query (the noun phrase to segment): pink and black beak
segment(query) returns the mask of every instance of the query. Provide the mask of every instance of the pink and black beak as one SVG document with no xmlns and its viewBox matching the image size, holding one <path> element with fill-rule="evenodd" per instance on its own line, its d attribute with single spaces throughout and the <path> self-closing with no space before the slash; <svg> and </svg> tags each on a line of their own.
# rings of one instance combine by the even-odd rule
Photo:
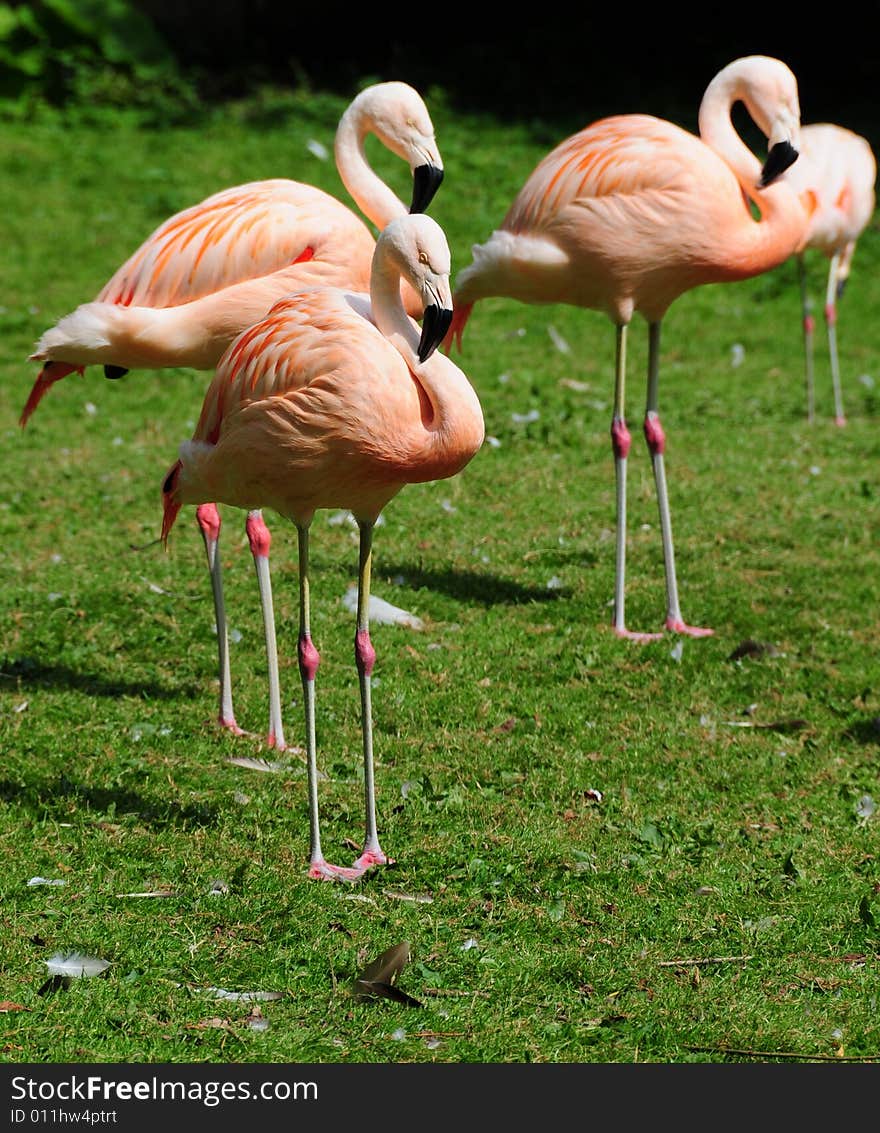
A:
<svg viewBox="0 0 880 1133">
<path fill-rule="evenodd" d="M 799 155 L 798 150 L 787 141 L 781 141 L 773 145 L 763 166 L 760 179 L 758 183 L 758 188 L 766 188 L 781 176 L 797 159 Z"/>
<path fill-rule="evenodd" d="M 410 213 L 421 213 L 426 212 L 442 182 L 444 175 L 444 169 L 428 163 L 416 167 L 413 171 L 413 187 L 412 202 L 410 206 Z"/>
<path fill-rule="evenodd" d="M 443 341 L 451 324 L 453 315 L 453 310 L 434 304 L 430 304 L 424 308 L 421 337 L 418 348 L 418 357 L 420 362 L 424 363 Z"/>
</svg>

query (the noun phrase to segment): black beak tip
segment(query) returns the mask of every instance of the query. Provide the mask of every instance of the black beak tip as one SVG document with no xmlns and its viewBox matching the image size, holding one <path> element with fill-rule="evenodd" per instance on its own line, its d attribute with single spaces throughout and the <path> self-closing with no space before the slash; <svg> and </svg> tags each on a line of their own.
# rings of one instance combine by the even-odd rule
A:
<svg viewBox="0 0 880 1133">
<path fill-rule="evenodd" d="M 795 162 L 800 154 L 788 141 L 781 141 L 772 147 L 764 164 L 758 186 L 760 188 L 765 188 L 771 184 Z"/>
<path fill-rule="evenodd" d="M 452 321 L 453 313 L 451 309 L 442 308 L 434 304 L 425 307 L 422 326 L 422 332 L 418 349 L 418 356 L 420 363 L 425 363 L 445 338 Z"/>
<path fill-rule="evenodd" d="M 410 213 L 421 213 L 426 211 L 443 181 L 444 169 L 428 164 L 416 167 L 413 173 L 413 192 Z"/>
</svg>

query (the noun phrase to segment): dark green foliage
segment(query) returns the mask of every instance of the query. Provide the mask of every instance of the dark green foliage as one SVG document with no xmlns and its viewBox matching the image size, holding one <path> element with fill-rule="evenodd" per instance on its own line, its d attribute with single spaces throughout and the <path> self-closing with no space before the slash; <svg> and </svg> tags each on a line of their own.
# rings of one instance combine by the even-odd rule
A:
<svg viewBox="0 0 880 1133">
<path fill-rule="evenodd" d="M 150 19 L 126 0 L 34 0 L 28 3 L 0 4 L 0 111 L 6 116 L 32 116 L 41 105 L 67 106 L 83 114 L 98 105 L 124 107 L 167 116 L 177 102 L 192 105 L 193 94 L 181 78 L 177 62 Z"/>
</svg>

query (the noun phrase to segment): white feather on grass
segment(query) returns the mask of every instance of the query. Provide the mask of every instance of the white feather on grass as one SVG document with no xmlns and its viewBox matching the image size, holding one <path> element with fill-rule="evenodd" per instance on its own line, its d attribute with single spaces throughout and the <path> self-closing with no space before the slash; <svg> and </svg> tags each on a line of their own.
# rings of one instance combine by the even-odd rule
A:
<svg viewBox="0 0 880 1133">
<path fill-rule="evenodd" d="M 383 894 L 392 899 L 421 904 L 432 904 L 434 899 L 431 895 L 425 894 L 412 894 L 385 888 L 387 889 L 383 889 Z"/>
<path fill-rule="evenodd" d="M 280 1000 L 284 993 L 276 991 L 244 991 L 240 992 L 216 987 L 209 987 L 204 990 L 216 998 L 221 1000 L 248 1002 Z"/>
<path fill-rule="evenodd" d="M 58 952 L 45 961 L 48 968 L 48 974 L 73 978 L 90 977 L 100 975 L 110 967 L 110 962 L 105 960 L 75 952 L 67 953 Z"/>
<path fill-rule="evenodd" d="M 171 595 L 171 592 L 157 584 L 152 582 L 141 574 L 140 579 L 146 585 L 151 592 L 161 595 Z"/>
<path fill-rule="evenodd" d="M 372 624 L 393 625 L 402 625 L 417 630 L 422 630 L 425 626 L 421 619 L 407 611 L 393 605 L 375 595 L 370 594 L 368 617 Z M 357 587 L 352 585 L 343 597 L 343 603 L 347 611 L 351 613 L 357 613 Z"/>
<path fill-rule="evenodd" d="M 316 139 L 310 139 L 306 145 L 307 150 L 314 156 L 325 162 L 329 156 L 329 151 L 325 145 Z"/>
<path fill-rule="evenodd" d="M 234 765 L 243 767 L 248 769 L 271 773 L 279 773 L 287 769 L 288 765 L 282 762 L 272 761 L 257 757 L 239 756 L 228 757 L 225 762 Z"/>
<path fill-rule="evenodd" d="M 549 324 L 547 328 L 548 333 L 554 345 L 559 352 L 567 354 L 571 353 L 571 349 L 567 341 L 553 325 Z"/>
<path fill-rule="evenodd" d="M 157 898 L 162 899 L 174 896 L 174 891 L 169 888 L 155 890 L 127 892 L 116 894 L 117 899 L 125 899 L 129 898 L 138 899 L 152 899 Z"/>
</svg>

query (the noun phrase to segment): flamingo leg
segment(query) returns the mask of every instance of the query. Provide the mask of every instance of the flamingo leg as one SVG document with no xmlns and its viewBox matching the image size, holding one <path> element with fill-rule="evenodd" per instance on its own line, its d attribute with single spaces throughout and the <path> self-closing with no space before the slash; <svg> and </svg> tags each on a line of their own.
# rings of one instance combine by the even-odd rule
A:
<svg viewBox="0 0 880 1133">
<path fill-rule="evenodd" d="M 310 853 L 309 878 L 323 880 L 356 880 L 364 873 L 362 869 L 335 866 L 325 860 L 321 849 L 317 785 L 318 775 L 316 751 L 315 704 L 315 682 L 320 657 L 311 639 L 310 626 L 310 598 L 308 569 L 309 555 L 309 523 L 297 524 L 299 556 L 299 616 L 298 659 L 303 688 L 306 732 L 310 837 Z"/>
<path fill-rule="evenodd" d="M 248 512 L 246 531 L 257 574 L 264 627 L 269 683 L 269 726 L 266 743 L 281 751 L 286 750 L 283 729 L 280 700 L 280 685 L 274 613 L 269 562 L 269 551 L 271 544 L 271 536 L 259 509 Z"/>
<path fill-rule="evenodd" d="M 674 632 L 696 637 L 712 635 L 714 631 L 710 628 L 690 626 L 684 622 L 680 611 L 674 553 L 672 529 L 664 462 L 665 438 L 659 415 L 659 365 L 661 325 L 659 321 L 649 323 L 649 363 L 648 386 L 644 433 L 651 453 L 657 496 L 666 580 L 667 604 L 666 629 Z"/>
<path fill-rule="evenodd" d="M 377 833 L 373 749 L 371 698 L 371 675 L 375 661 L 375 652 L 369 636 L 369 599 L 370 595 L 373 521 L 359 521 L 360 539 L 357 620 L 355 639 L 355 657 L 359 678 L 361 700 L 364 767 L 365 816 L 365 839 L 363 852 L 354 864 L 356 869 L 363 871 L 371 866 L 388 864 L 389 860 L 380 847 Z"/>
<path fill-rule="evenodd" d="M 627 460 L 631 444 L 631 435 L 625 422 L 625 387 L 627 324 L 619 324 L 616 329 L 615 393 L 611 433 L 615 464 L 616 486 L 616 556 L 613 628 L 617 636 L 638 641 L 657 640 L 662 634 L 638 633 L 627 629 L 625 623 L 625 586 L 627 518 L 626 501 Z"/>
<path fill-rule="evenodd" d="M 197 522 L 203 538 L 211 579 L 218 644 L 219 676 L 220 685 L 218 723 L 236 735 L 245 734 L 236 723 L 232 704 L 228 630 L 223 591 L 221 562 L 218 548 L 221 520 L 215 504 L 209 503 L 198 507 L 196 513 Z"/>
<path fill-rule="evenodd" d="M 835 408 L 835 423 L 840 426 L 844 426 L 846 422 L 842 398 L 836 332 L 836 304 L 838 292 L 838 276 L 840 261 L 840 255 L 836 253 L 831 257 L 826 295 L 825 316 L 828 339 L 831 370 Z"/>
<path fill-rule="evenodd" d="M 809 296 L 805 257 L 802 253 L 797 256 L 798 261 L 799 277 L 801 293 L 802 315 L 805 355 L 805 377 L 808 423 L 813 424 L 815 417 L 814 371 L 814 338 L 815 322 L 812 311 L 812 301 Z"/>
</svg>

